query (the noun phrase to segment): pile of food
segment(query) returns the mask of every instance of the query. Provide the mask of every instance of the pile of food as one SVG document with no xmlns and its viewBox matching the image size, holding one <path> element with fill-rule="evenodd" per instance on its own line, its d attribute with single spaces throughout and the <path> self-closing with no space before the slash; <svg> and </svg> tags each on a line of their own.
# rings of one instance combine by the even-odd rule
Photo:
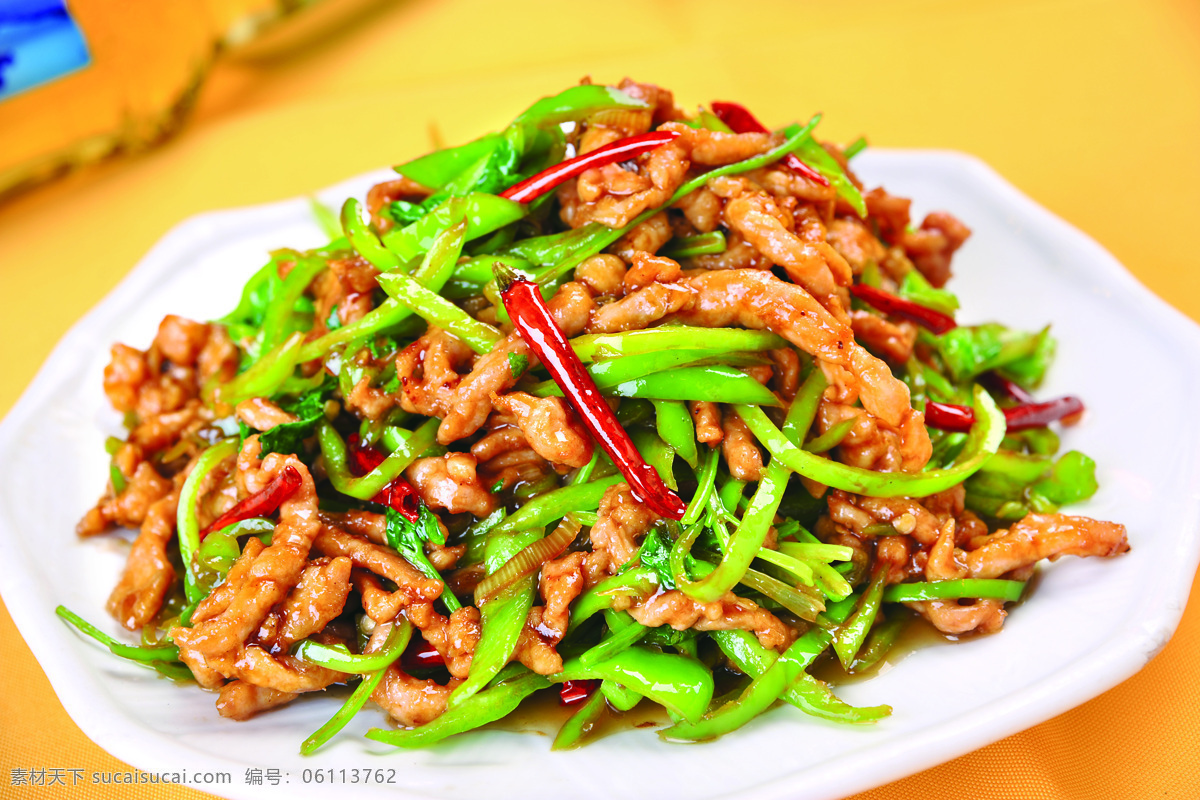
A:
<svg viewBox="0 0 1200 800">
<path fill-rule="evenodd" d="M 279 250 L 245 285 L 236 309 L 217 322 L 166 316 L 147 350 L 116 344 L 103 384 L 129 435 L 112 439 L 108 490 L 77 528 L 81 536 L 139 528 L 108 610 L 143 643 L 117 642 L 62 607 L 59 614 L 123 655 L 216 692 L 218 713 L 238 721 L 332 686 L 349 685 L 341 710 L 302 747 L 312 753 L 371 699 L 397 723 L 368 736 L 403 747 L 424 746 L 502 718 L 544 689 L 577 708 L 561 727 L 554 747 L 575 746 L 605 717 L 651 700 L 665 708 L 667 740 L 706 740 L 734 730 L 781 700 L 817 717 L 854 723 L 879 719 L 891 709 L 850 707 L 809 669 L 833 659 L 852 674 L 880 663 L 906 626 L 922 617 L 947 636 L 997 632 L 1039 561 L 1065 555 L 1112 557 L 1128 549 L 1124 526 L 1058 512 L 1097 491 L 1092 460 L 1061 447 L 1051 424 L 1071 424 L 1084 412 L 1078 398 L 1034 399 L 1055 350 L 1049 329 L 1024 333 L 998 324 L 956 325 L 957 298 L 944 288 L 968 227 L 941 211 L 913 226 L 909 200 L 863 187 L 848 164 L 865 142 L 842 147 L 814 139 L 817 119 L 771 131 L 734 102 L 684 112 L 665 89 L 626 80 L 615 88 L 586 83 L 535 103 L 504 130 L 403 164 L 360 203 L 348 199 L 339 218 L 317 206 L 332 241 L 315 251 Z"/>
</svg>

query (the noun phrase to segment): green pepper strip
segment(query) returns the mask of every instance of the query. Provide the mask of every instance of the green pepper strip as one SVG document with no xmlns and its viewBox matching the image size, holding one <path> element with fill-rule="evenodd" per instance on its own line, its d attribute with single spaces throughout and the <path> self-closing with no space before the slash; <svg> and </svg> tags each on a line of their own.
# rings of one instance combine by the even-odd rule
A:
<svg viewBox="0 0 1200 800">
<path fill-rule="evenodd" d="M 817 114 L 802 128 L 779 146 L 758 156 L 711 170 L 696 177 L 680 186 L 668 201 L 659 207 L 648 209 L 621 228 L 611 229 L 599 224 L 590 224 L 571 232 L 574 236 L 557 238 L 542 242 L 529 242 L 512 249 L 512 254 L 524 257 L 536 263 L 547 264 L 536 275 L 537 283 L 544 283 L 565 274 L 651 217 L 717 177 L 749 171 L 770 164 L 802 146 L 820 119 Z"/>
<path fill-rule="evenodd" d="M 600 391 L 608 391 L 623 383 L 648 376 L 669 369 L 714 364 L 744 366 L 764 363 L 764 358 L 753 353 L 726 352 L 710 349 L 689 348 L 666 351 L 656 351 L 597 361 L 590 364 L 587 369 Z M 552 380 L 547 380 L 532 387 L 529 392 L 537 396 L 562 396 L 562 389 Z"/>
<path fill-rule="evenodd" d="M 853 663 L 850 671 L 854 673 L 862 673 L 872 668 L 886 656 L 912 619 L 909 614 L 898 614 L 875 624 Z"/>
<path fill-rule="evenodd" d="M 176 645 L 139 646 L 123 643 L 106 634 L 64 606 L 60 605 L 54 610 L 57 615 L 87 635 L 105 645 L 115 655 L 131 660 L 143 663 L 156 662 L 179 662 L 179 651 Z"/>
<path fill-rule="evenodd" d="M 387 645 L 378 652 L 366 654 L 356 654 L 349 652 L 345 645 L 328 645 L 311 640 L 304 640 L 295 645 L 292 650 L 293 655 L 307 662 L 332 670 L 349 674 L 366 674 L 385 669 L 394 661 L 396 654 Z"/>
<path fill-rule="evenodd" d="M 699 455 L 693 420 L 685 403 L 681 401 L 663 400 L 654 400 L 653 404 L 655 408 L 657 432 L 661 439 L 674 449 L 679 456 L 693 468 L 697 466 Z"/>
<path fill-rule="evenodd" d="M 822 370 L 814 365 L 809 374 L 798 390 L 788 410 L 782 432 L 793 445 L 801 447 L 816 416 L 819 402 L 828 382 Z"/>
<path fill-rule="evenodd" d="M 300 353 L 299 361 L 306 361 L 324 356 L 333 346 L 375 335 L 411 318 L 413 310 L 391 298 L 387 298 L 378 306 L 355 322 L 341 327 L 305 344 Z M 432 291 L 439 292 L 457 271 L 456 264 L 465 234 L 465 225 L 461 235 L 452 235 L 439 239 L 426 255 L 421 264 L 413 273 L 412 278 Z M 351 219 L 358 222 L 355 228 L 358 241 L 362 243 L 364 235 L 369 234 L 355 212 Z M 385 262 L 399 266 L 398 261 L 393 258 Z"/>
<path fill-rule="evenodd" d="M 436 433 L 440 420 L 432 417 L 422 425 L 375 469 L 360 477 L 355 477 L 350 471 L 347 460 L 348 456 L 346 445 L 334 427 L 325 420 L 318 422 L 317 436 L 329 478 L 335 489 L 343 494 L 363 500 L 370 500 L 386 485 L 396 478 L 420 455 L 436 443 Z"/>
<path fill-rule="evenodd" d="M 933 600 L 965 598 L 998 599 L 1007 602 L 1014 602 L 1020 599 L 1025 587 L 1025 582 L 1021 581 L 994 579 L 967 579 L 899 584 L 888 587 L 883 594 L 883 602 L 914 602 Z"/>
<path fill-rule="evenodd" d="M 235 439 L 226 439 L 205 450 L 200 456 L 181 488 L 177 510 L 177 533 L 181 557 L 184 567 L 184 590 L 189 603 L 198 603 L 209 592 L 199 583 L 194 556 L 200 542 L 196 506 L 201 485 L 206 475 L 223 461 L 236 455 L 239 448 Z"/>
<path fill-rule="evenodd" d="M 310 755 L 331 739 L 335 735 L 359 712 L 381 682 L 387 668 L 403 654 L 411 638 L 412 626 L 408 620 L 402 618 L 400 622 L 393 626 L 379 653 L 370 655 L 369 659 L 379 657 L 381 665 L 378 669 L 365 677 L 335 715 L 304 741 L 301 748 L 302 755 Z"/>
<path fill-rule="evenodd" d="M 706 400 L 713 402 L 756 406 L 777 406 L 782 403 L 773 392 L 749 375 L 732 367 L 720 365 L 707 365 L 664 370 L 622 383 L 606 390 L 606 394 L 618 397 L 692 401 Z"/>
<path fill-rule="evenodd" d="M 492 533 L 509 533 L 514 531 L 541 528 L 573 511 L 592 511 L 597 509 L 604 493 L 608 488 L 624 481 L 624 477 L 619 474 L 595 480 L 588 483 L 565 486 L 538 496 L 527 502 L 518 510 L 493 528 Z"/>
<path fill-rule="evenodd" d="M 720 254 L 726 251 L 726 240 L 723 232 L 719 230 L 706 233 L 673 239 L 657 253 L 659 255 L 678 260 L 691 257 Z"/>
<path fill-rule="evenodd" d="M 537 577 L 534 573 L 523 578 L 480 606 L 481 634 L 471 662 L 470 673 L 466 681 L 454 690 L 448 698 L 448 707 L 452 708 L 464 702 L 484 688 L 511 660 L 533 603 Z M 485 563 L 489 575 L 494 573 L 525 547 L 542 538 L 541 529 L 510 534 L 491 534 L 487 541 Z"/>
<path fill-rule="evenodd" d="M 213 390 L 213 397 L 218 402 L 235 405 L 242 400 L 258 396 L 269 396 L 275 393 L 291 375 L 299 361 L 305 337 L 304 332 L 296 331 L 278 346 L 263 355 L 245 371 L 227 383 L 218 385 Z"/>
<path fill-rule="evenodd" d="M 751 633 L 742 630 L 720 631 L 711 634 L 725 654 L 747 675 L 757 679 L 780 659 L 794 660 L 803 671 L 830 645 L 830 633 L 820 629 L 813 629 L 803 635 L 780 657 L 774 651 L 764 648 Z M 852 723 L 871 722 L 891 714 L 891 708 L 885 705 L 859 708 L 848 705 L 805 672 L 781 695 L 782 699 L 808 714 L 832 721 Z"/>
<path fill-rule="evenodd" d="M 788 345 L 786 340 L 772 332 L 729 328 L 712 329 L 694 326 L 664 325 L 659 327 L 614 334 L 590 334 L 568 340 L 577 356 L 585 363 L 601 358 L 613 358 L 666 350 L 680 350 L 695 349 L 698 342 L 704 342 L 704 349 L 717 352 L 758 351 L 777 349 Z"/>
<path fill-rule="evenodd" d="M 604 640 L 579 656 L 578 661 L 583 668 L 590 668 L 596 664 L 607 660 L 639 641 L 648 632 L 649 628 L 629 618 L 628 614 L 623 615 L 625 619 L 623 624 L 615 621 L 621 620 L 622 616 L 610 610 L 606 610 L 605 615 L 609 621 L 610 635 Z"/>
<path fill-rule="evenodd" d="M 761 409 L 740 404 L 734 408 L 758 439 L 772 455 L 772 463 L 780 462 L 789 469 L 825 485 L 855 493 L 875 497 L 890 497 L 901 496 L 924 497 L 954 486 L 979 469 L 996 450 L 1004 435 L 1005 428 L 1004 417 L 986 391 L 977 385 L 975 389 L 976 422 L 973 426 L 957 463 L 952 467 L 930 470 L 920 473 L 881 473 L 837 463 L 805 451 L 796 446 L 775 426 Z"/>
<path fill-rule="evenodd" d="M 628 711 L 635 707 L 641 700 L 643 696 L 635 691 L 611 680 L 606 680 L 601 683 L 600 692 L 614 709 L 621 712 Z"/>
<path fill-rule="evenodd" d="M 664 653 L 640 647 L 631 647 L 602 662 L 584 667 L 577 658 L 565 662 L 561 672 L 549 677 L 552 682 L 594 679 L 611 680 L 636 691 L 690 721 L 698 720 L 705 712 L 712 697 L 714 686 L 711 672 L 700 663 L 684 656 Z"/>
<path fill-rule="evenodd" d="M 802 446 L 804 450 L 816 454 L 823 453 L 839 445 L 848 434 L 858 418 L 850 418 L 838 423 L 824 433 L 810 440 Z"/>
<path fill-rule="evenodd" d="M 653 591 L 657 585 L 657 577 L 650 567 L 635 567 L 627 570 L 600 582 L 582 594 L 572 605 L 568 630 L 568 636 L 587 620 L 596 613 L 611 608 L 617 596 L 645 595 Z"/>
<path fill-rule="evenodd" d="M 494 685 L 458 704 L 427 724 L 404 730 L 388 730 L 373 728 L 365 736 L 370 739 L 404 748 L 417 748 L 432 745 L 450 736 L 471 730 L 504 717 L 516 709 L 521 701 L 533 693 L 550 685 L 550 680 L 535 673 L 525 673 Z"/>
<path fill-rule="evenodd" d="M 196 559 L 199 565 L 220 575 L 225 575 L 240 555 L 241 548 L 237 541 L 239 537 L 247 535 L 257 535 L 265 546 L 270 544 L 275 526 L 268 518 L 250 518 L 235 523 L 220 530 L 208 534 L 200 544 L 196 552 Z"/>
<path fill-rule="evenodd" d="M 488 324 L 475 319 L 462 309 L 408 275 L 401 272 L 379 274 L 378 281 L 380 286 L 393 298 L 430 323 L 450 332 L 462 340 L 477 353 L 488 353 L 504 337 L 497 329 Z"/>
<path fill-rule="evenodd" d="M 607 706 L 605 694 L 601 691 L 595 691 L 581 707 L 561 726 L 552 744 L 551 750 L 559 751 L 570 749 L 579 746 L 603 716 Z"/>
<path fill-rule="evenodd" d="M 303 255 L 298 257 L 295 265 L 282 282 L 278 294 L 266 308 L 262 325 L 262 339 L 260 347 L 262 351 L 269 351 L 276 346 L 284 339 L 287 325 L 296 302 L 304 293 L 308 286 L 319 273 L 327 267 L 324 259 L 310 255 Z"/>
<path fill-rule="evenodd" d="M 701 602 L 714 602 L 734 587 L 743 577 L 762 546 L 783 496 L 789 477 L 788 470 L 773 460 L 763 472 L 762 477 L 748 507 L 729 542 L 728 549 L 721 562 L 713 572 L 698 581 L 691 581 L 684 570 L 675 576 L 681 590 L 690 597 Z"/>
<path fill-rule="evenodd" d="M 832 645 L 843 667 L 849 669 L 853 663 L 858 652 L 866 638 L 878 614 L 887 582 L 889 570 L 886 566 L 876 569 L 853 614 L 834 634 Z"/>
<path fill-rule="evenodd" d="M 687 528 L 696 523 L 705 512 L 713 495 L 720 452 L 718 448 L 709 448 L 706 455 L 706 460 L 697 479 L 697 488 L 684 516 L 679 522 L 682 527 Z"/>
<path fill-rule="evenodd" d="M 465 238 L 469 241 L 503 227 L 524 217 L 528 208 L 523 204 L 493 195 L 481 193 L 471 193 L 460 197 L 451 198 L 411 224 L 401 228 L 393 228 L 382 236 L 383 245 L 395 255 L 399 262 L 409 261 L 427 251 L 433 244 L 437 236 L 459 220 L 465 218 L 467 223 Z M 364 252 L 363 257 L 370 259 Z"/>
</svg>

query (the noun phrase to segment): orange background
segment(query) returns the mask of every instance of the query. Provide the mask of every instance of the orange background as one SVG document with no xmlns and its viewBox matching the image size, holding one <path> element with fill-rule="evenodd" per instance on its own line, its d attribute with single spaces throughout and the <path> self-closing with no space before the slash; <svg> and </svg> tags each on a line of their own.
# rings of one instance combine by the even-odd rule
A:
<svg viewBox="0 0 1200 800">
<path fill-rule="evenodd" d="M 212 73 L 181 136 L 148 154 L 118 159 L 0 204 L 0 341 L 6 342 L 0 385 L 0 412 L 8 411 L 66 328 L 107 293 L 170 226 L 200 211 L 288 198 L 429 150 L 431 125 L 451 144 L 499 127 L 530 101 L 589 75 L 606 82 L 628 75 L 671 87 L 682 104 L 736 98 L 771 125 L 824 110 L 823 136 L 847 142 L 863 132 L 878 146 L 952 148 L 980 156 L 1032 197 L 1099 240 L 1145 284 L 1194 319 L 1200 320 L 1200 276 L 1193 259 L 1200 199 L 1200 6 L 1184 0 L 1010 0 L 1004 3 L 885 0 L 828 3 L 611 0 L 605 3 L 327 0 L 249 47 L 226 56 Z M 1200 597 L 1195 590 L 1176 638 L 1143 671 L 1112 691 L 1043 725 L 897 783 L 857 796 L 861 799 L 1200 798 Z M 133 797 L 122 788 L 24 789 L 8 786 L 13 768 L 82 768 L 89 772 L 127 769 L 84 737 L 64 712 L 7 614 L 0 608 L 0 795 Z M 144 798 L 203 797 L 193 789 L 138 789 Z M 1156 534 L 1133 528 L 1132 538 Z"/>
</svg>

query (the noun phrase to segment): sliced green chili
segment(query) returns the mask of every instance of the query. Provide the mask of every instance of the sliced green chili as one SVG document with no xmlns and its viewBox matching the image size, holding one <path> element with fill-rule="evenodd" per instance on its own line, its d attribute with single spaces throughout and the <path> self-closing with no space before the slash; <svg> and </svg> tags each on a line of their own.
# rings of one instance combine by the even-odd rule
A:
<svg viewBox="0 0 1200 800">
<path fill-rule="evenodd" d="M 538 496 L 530 500 L 493 528 L 493 533 L 505 533 L 536 528 L 541 528 L 573 511 L 592 511 L 598 508 L 604 493 L 608 488 L 625 481 L 620 473 L 586 483 L 565 486 Z"/>
<path fill-rule="evenodd" d="M 105 645 L 114 654 L 123 658 L 143 663 L 158 662 L 179 662 L 179 648 L 172 644 L 144 646 L 125 644 L 106 634 L 64 606 L 60 605 L 54 610 L 57 615 L 90 637 Z"/>
<path fill-rule="evenodd" d="M 584 667 L 577 658 L 565 661 L 562 672 L 549 677 L 554 682 L 593 679 L 611 680 L 632 689 L 689 720 L 697 720 L 703 715 L 712 697 L 714 685 L 710 671 L 697 661 L 683 656 L 659 652 L 636 646 L 622 651 L 604 661 Z"/>
<path fill-rule="evenodd" d="M 310 755 L 331 739 L 335 735 L 360 711 L 381 682 L 388 667 L 403 654 L 411 638 L 412 625 L 406 618 L 393 626 L 378 655 L 386 656 L 386 662 L 376 671 L 365 677 L 335 715 L 304 741 L 301 748 L 302 755 Z"/>
<path fill-rule="evenodd" d="M 787 469 L 773 461 L 766 468 L 748 507 L 729 542 L 728 550 L 721 562 L 713 572 L 698 581 L 690 581 L 685 574 L 675 576 L 681 590 L 689 596 L 701 602 L 713 602 L 732 589 L 743 577 L 762 546 L 780 503 L 789 477 Z"/>
<path fill-rule="evenodd" d="M 396 478 L 423 453 L 436 443 L 436 433 L 440 420 L 433 417 L 424 423 L 378 466 L 366 475 L 357 478 L 350 472 L 346 445 L 334 427 L 323 419 L 317 426 L 317 436 L 328 476 L 335 489 L 343 494 L 363 500 L 370 500 L 386 485 Z"/>
<path fill-rule="evenodd" d="M 876 497 L 912 496 L 922 497 L 944 490 L 961 482 L 976 471 L 996 450 L 1004 434 L 1004 418 L 987 392 L 976 385 L 976 420 L 955 466 L 918 473 L 882 473 L 841 464 L 804 451 L 790 442 L 759 408 L 740 404 L 734 409 L 772 456 L 772 463 L 781 462 L 790 469 L 820 483 L 850 492 Z"/>
<path fill-rule="evenodd" d="M 656 254 L 677 260 L 691 257 L 720 254 L 726 251 L 726 238 L 722 231 L 718 230 L 707 233 L 673 239 Z"/>
<path fill-rule="evenodd" d="M 397 730 L 371 729 L 366 735 L 369 739 L 405 748 L 425 747 L 441 741 L 450 736 L 472 730 L 507 716 L 529 695 L 550 685 L 548 679 L 535 673 L 525 673 L 496 684 L 466 699 L 429 723 L 411 729 Z"/>
<path fill-rule="evenodd" d="M 582 744 L 585 739 L 606 712 L 606 697 L 602 691 L 595 691 L 583 704 L 561 727 L 556 735 L 551 747 L 555 752 L 574 748 Z"/>
<path fill-rule="evenodd" d="M 209 472 L 225 460 L 236 455 L 238 448 L 236 439 L 227 439 L 208 448 L 202 453 L 181 487 L 177 509 L 177 534 L 184 571 L 184 590 L 189 603 L 198 603 L 209 591 L 199 583 L 195 555 L 200 542 L 196 506 L 201 485 Z"/>
<path fill-rule="evenodd" d="M 584 363 L 601 358 L 615 358 L 665 350 L 697 349 L 698 343 L 703 343 L 703 349 L 716 352 L 765 351 L 787 346 L 787 341 L 776 334 L 766 331 L 729 328 L 714 329 L 692 326 L 665 325 L 657 327 L 620 333 L 583 335 L 570 340 L 573 349 Z"/>
<path fill-rule="evenodd" d="M 853 614 L 834 634 L 832 645 L 843 667 L 849 670 L 879 612 L 890 569 L 885 566 L 876 569 Z"/>
<path fill-rule="evenodd" d="M 998 599 L 1007 602 L 1014 602 L 1020 599 L 1025 587 L 1025 582 L 1012 580 L 968 578 L 966 579 L 898 584 L 888 587 L 883 594 L 883 601 L 888 602 L 914 602 L 963 598 Z"/>
<path fill-rule="evenodd" d="M 678 453 L 680 457 L 692 467 L 697 465 L 699 456 L 693 420 L 685 403 L 681 401 L 657 400 L 653 402 L 656 414 L 656 426 L 659 436 Z"/>
</svg>

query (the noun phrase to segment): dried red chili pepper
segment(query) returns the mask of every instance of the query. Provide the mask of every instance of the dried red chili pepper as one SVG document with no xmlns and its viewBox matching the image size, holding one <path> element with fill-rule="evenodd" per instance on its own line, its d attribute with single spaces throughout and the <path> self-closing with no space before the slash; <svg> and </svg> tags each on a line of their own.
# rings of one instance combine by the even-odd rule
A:
<svg viewBox="0 0 1200 800">
<path fill-rule="evenodd" d="M 421 501 L 414 487 L 404 479 L 399 477 L 383 487 L 372 499 L 373 502 L 388 506 L 394 509 L 411 522 L 417 522 L 420 516 L 420 509 Z"/>
<path fill-rule="evenodd" d="M 518 276 L 504 264 L 496 262 L 495 269 L 502 300 L 516 330 L 562 390 L 566 399 L 579 415 L 594 439 L 598 442 L 627 480 L 636 498 L 660 516 L 677 520 L 682 518 L 687 506 L 665 485 L 656 470 L 646 463 L 567 341 L 541 296 L 537 285 Z"/>
<path fill-rule="evenodd" d="M 587 699 L 600 686 L 601 680 L 566 680 L 560 687 L 560 705 L 567 706 L 577 704 Z"/>
<path fill-rule="evenodd" d="M 969 430 L 975 421 L 975 416 L 972 408 L 954 404 L 946 404 L 930 401 L 926 403 L 925 413 L 925 422 L 927 426 L 943 430 L 955 432 L 964 432 Z"/>
<path fill-rule="evenodd" d="M 648 132 L 616 141 L 584 154 L 559 163 L 505 190 L 500 196 L 521 203 L 529 203 L 586 170 L 629 159 L 655 149 L 677 138 L 680 134 L 674 131 L 665 130 Z"/>
<path fill-rule="evenodd" d="M 1066 396 L 1043 402 L 1026 403 L 1003 409 L 1008 431 L 1014 432 L 1045 425 L 1081 414 L 1086 409 L 1080 398 L 1073 396 Z M 962 432 L 968 431 L 976 419 L 972 408 L 960 405 L 931 402 L 926 404 L 925 419 L 927 426 L 949 431 Z"/>
<path fill-rule="evenodd" d="M 441 666 L 445 664 L 444 658 L 432 644 L 422 638 L 418 637 L 406 651 L 401 658 L 404 666 L 412 668 L 427 668 Z"/>
<path fill-rule="evenodd" d="M 381 451 L 372 446 L 362 444 L 360 435 L 355 433 L 347 437 L 347 447 L 352 460 L 350 464 L 351 471 L 357 478 L 372 471 L 382 463 L 386 457 Z"/>
<path fill-rule="evenodd" d="M 199 533 L 199 537 L 201 541 L 210 533 L 247 519 L 267 516 L 275 512 L 281 504 L 293 495 L 299 488 L 302 482 L 301 474 L 294 466 L 288 465 L 261 490 L 241 501 L 220 516 L 212 523 Z"/>
<path fill-rule="evenodd" d="M 922 326 L 939 335 L 957 327 L 955 320 L 951 317 L 890 293 L 865 284 L 856 284 L 849 287 L 852 294 L 880 311 L 898 316 Z"/>
<path fill-rule="evenodd" d="M 1029 404 L 1038 402 L 1032 394 L 1014 382 L 995 372 L 988 372 L 980 377 L 979 382 L 995 394 L 1002 394 L 1022 404 Z"/>
<path fill-rule="evenodd" d="M 730 102 L 714 101 L 711 105 L 713 113 L 732 130 L 736 133 L 769 133 L 770 131 L 764 126 L 742 105 Z M 789 153 L 784 159 L 785 165 L 793 171 L 823 186 L 830 186 L 829 181 L 825 176 L 805 163 L 793 153 Z"/>
</svg>

